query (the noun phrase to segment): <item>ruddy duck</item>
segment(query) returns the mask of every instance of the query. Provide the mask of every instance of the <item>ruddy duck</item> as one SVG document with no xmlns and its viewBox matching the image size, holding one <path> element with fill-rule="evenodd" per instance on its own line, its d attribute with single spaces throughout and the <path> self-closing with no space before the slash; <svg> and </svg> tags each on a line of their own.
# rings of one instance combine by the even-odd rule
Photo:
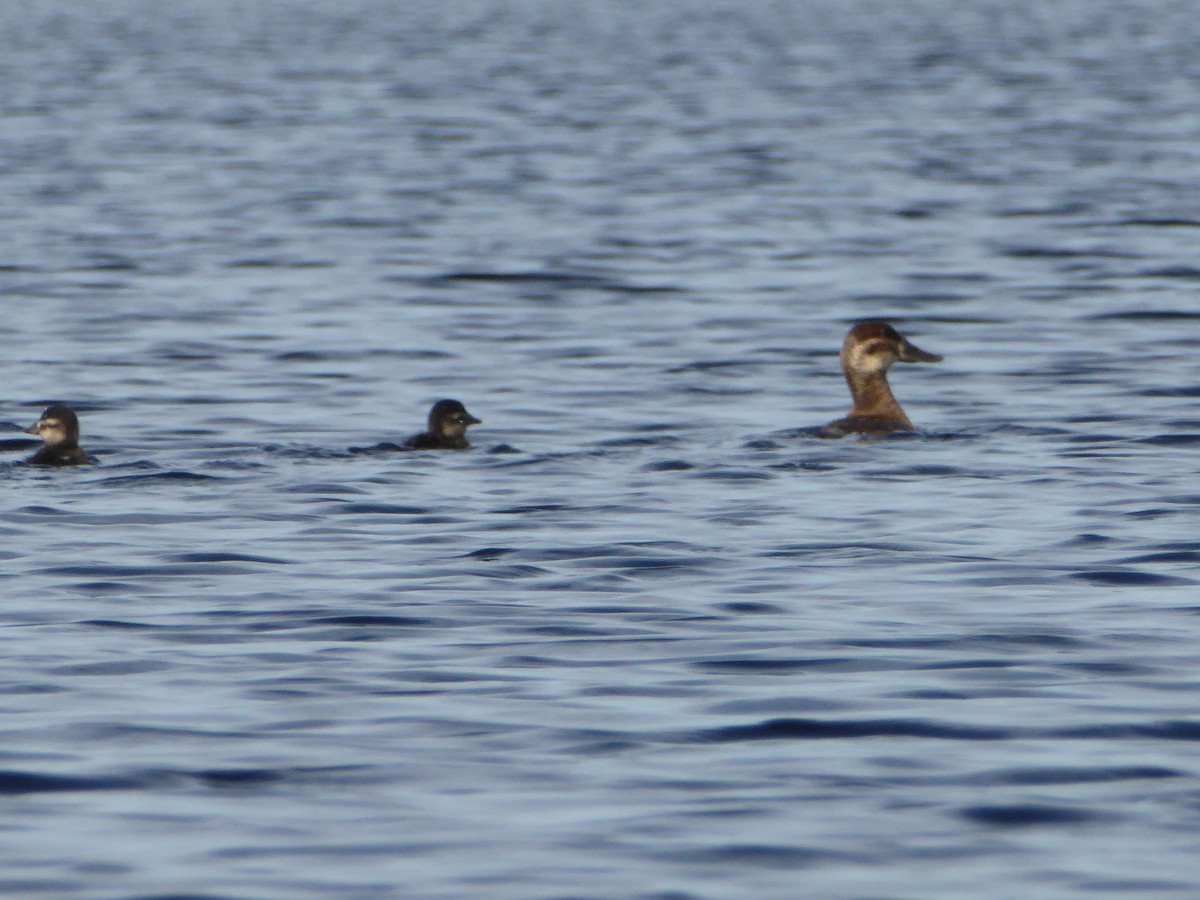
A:
<svg viewBox="0 0 1200 900">
<path fill-rule="evenodd" d="M 896 362 L 941 362 L 943 357 L 919 349 L 886 323 L 873 321 L 857 324 L 846 336 L 840 355 L 841 364 L 853 399 L 853 406 L 848 416 L 830 423 L 819 430 L 818 437 L 837 438 L 856 433 L 873 436 L 883 436 L 899 431 L 913 431 L 914 426 L 893 395 L 887 380 L 887 371 Z"/>
<path fill-rule="evenodd" d="M 467 449 L 471 446 L 466 437 L 466 430 L 470 425 L 481 424 L 481 420 L 471 415 L 462 403 L 456 400 L 444 399 L 434 404 L 429 414 L 427 431 L 410 437 L 404 444 L 405 449 L 417 450 L 438 449 Z"/>
<path fill-rule="evenodd" d="M 92 461 L 88 455 L 79 445 L 80 430 L 77 415 L 70 409 L 61 405 L 52 405 L 45 410 L 35 424 L 24 430 L 26 433 L 41 436 L 45 444 L 27 461 L 32 464 L 52 466 L 63 466 L 87 464 Z"/>
</svg>

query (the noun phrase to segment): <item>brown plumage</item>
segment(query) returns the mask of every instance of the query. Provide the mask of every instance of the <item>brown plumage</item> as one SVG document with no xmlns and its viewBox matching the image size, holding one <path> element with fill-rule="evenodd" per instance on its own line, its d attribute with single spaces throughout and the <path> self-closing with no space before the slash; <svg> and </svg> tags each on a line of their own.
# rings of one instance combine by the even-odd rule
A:
<svg viewBox="0 0 1200 900">
<path fill-rule="evenodd" d="M 848 416 L 825 425 L 818 433 L 820 437 L 837 438 L 856 433 L 873 436 L 883 436 L 899 431 L 913 431 L 914 426 L 892 393 L 887 378 L 887 371 L 896 362 L 940 362 L 943 357 L 920 350 L 885 322 L 871 321 L 861 323 L 852 328 L 845 338 L 840 356 L 843 371 L 852 396 L 853 406 Z"/>
</svg>

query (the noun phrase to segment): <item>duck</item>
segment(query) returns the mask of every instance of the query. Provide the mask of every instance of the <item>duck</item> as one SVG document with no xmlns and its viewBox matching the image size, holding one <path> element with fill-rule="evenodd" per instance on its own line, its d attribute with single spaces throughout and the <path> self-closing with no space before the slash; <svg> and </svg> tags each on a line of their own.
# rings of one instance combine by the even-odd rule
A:
<svg viewBox="0 0 1200 900">
<path fill-rule="evenodd" d="M 79 446 L 80 427 L 76 413 L 64 405 L 55 404 L 45 409 L 37 421 L 23 432 L 41 437 L 45 444 L 27 460 L 30 464 L 50 466 L 66 466 L 88 464 L 93 462 L 84 449 Z"/>
<path fill-rule="evenodd" d="M 466 438 L 466 431 L 469 426 L 483 422 L 469 413 L 462 402 L 451 399 L 443 399 L 435 403 L 429 412 L 427 431 L 414 435 L 406 440 L 403 447 L 410 450 L 430 450 L 437 449 L 460 450 L 469 449 L 471 445 Z"/>
<path fill-rule="evenodd" d="M 840 355 L 841 365 L 854 402 L 849 414 L 822 427 L 817 433 L 819 437 L 836 439 L 852 434 L 860 434 L 867 437 L 880 437 L 903 431 L 914 431 L 915 427 L 892 393 L 887 378 L 888 369 L 896 362 L 915 363 L 934 363 L 943 361 L 943 357 L 918 348 L 887 323 L 880 321 L 866 321 L 855 325 L 845 337 Z"/>
</svg>

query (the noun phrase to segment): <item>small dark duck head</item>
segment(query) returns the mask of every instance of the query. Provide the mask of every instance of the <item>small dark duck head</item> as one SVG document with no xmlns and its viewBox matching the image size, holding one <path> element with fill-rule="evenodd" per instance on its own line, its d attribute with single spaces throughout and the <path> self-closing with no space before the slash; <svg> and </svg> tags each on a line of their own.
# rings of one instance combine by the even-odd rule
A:
<svg viewBox="0 0 1200 900">
<path fill-rule="evenodd" d="M 449 440 L 463 439 L 467 430 L 470 425 L 481 424 L 483 421 L 471 415 L 460 401 L 449 399 L 443 399 L 434 404 L 429 414 L 428 423 L 429 434 Z"/>
<path fill-rule="evenodd" d="M 76 446 L 81 435 L 77 416 L 72 410 L 62 405 L 52 405 L 43 412 L 38 421 L 24 431 L 29 434 L 40 436 L 47 446 L 64 449 Z"/>
</svg>

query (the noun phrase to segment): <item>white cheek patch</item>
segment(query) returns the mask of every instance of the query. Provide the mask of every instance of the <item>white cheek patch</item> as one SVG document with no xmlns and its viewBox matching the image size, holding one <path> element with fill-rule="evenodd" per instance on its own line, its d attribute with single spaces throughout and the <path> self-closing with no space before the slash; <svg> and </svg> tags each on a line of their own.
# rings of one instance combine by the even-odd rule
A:
<svg viewBox="0 0 1200 900">
<path fill-rule="evenodd" d="M 851 368 L 856 371 L 872 371 L 878 369 L 880 360 L 877 355 L 870 352 L 866 346 L 854 348 L 854 350 L 851 355 Z"/>
</svg>

